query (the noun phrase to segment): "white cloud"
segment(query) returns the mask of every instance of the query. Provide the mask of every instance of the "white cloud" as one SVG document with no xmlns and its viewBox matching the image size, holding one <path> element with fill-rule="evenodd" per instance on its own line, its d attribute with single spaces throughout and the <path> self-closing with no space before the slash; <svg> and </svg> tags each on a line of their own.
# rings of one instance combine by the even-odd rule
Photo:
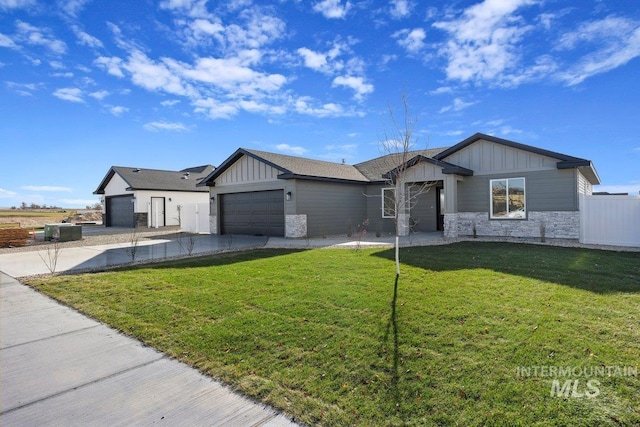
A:
<svg viewBox="0 0 640 427">
<path fill-rule="evenodd" d="M 425 45 L 424 41 L 426 37 L 424 29 L 420 28 L 416 28 L 411 30 L 407 29 L 400 30 L 393 34 L 393 38 L 396 39 L 398 44 L 405 49 L 411 54 L 415 54 L 419 52 L 424 49 Z"/>
<path fill-rule="evenodd" d="M 189 85 L 184 83 L 166 64 L 153 61 L 140 51 L 133 51 L 130 55 L 127 62 L 122 64 L 122 68 L 129 72 L 133 83 L 148 90 L 161 90 L 171 94 L 187 96 L 195 96 L 196 92 L 194 88 Z"/>
<path fill-rule="evenodd" d="M 178 122 L 173 123 L 169 122 L 159 121 L 147 123 L 142 127 L 149 131 L 157 132 L 162 130 L 183 132 L 190 129 L 182 123 Z"/>
<path fill-rule="evenodd" d="M 34 4 L 35 4 L 35 0 L 0 0 L 0 8 L 5 9 L 3 10 L 14 9 L 19 9 L 26 8 Z"/>
<path fill-rule="evenodd" d="M 293 101 L 293 109 L 300 114 L 308 115 L 320 118 L 333 117 L 361 117 L 365 114 L 355 111 L 347 111 L 340 105 L 333 103 L 327 103 L 316 108 L 309 103 L 313 100 L 309 97 L 301 97 Z"/>
<path fill-rule="evenodd" d="M 208 98 L 196 100 L 193 104 L 195 107 L 194 111 L 198 113 L 202 113 L 213 119 L 227 119 L 232 117 L 238 113 L 239 107 L 231 103 L 227 103 L 221 102 L 216 99 L 210 97 Z"/>
<path fill-rule="evenodd" d="M 284 143 L 276 145 L 276 149 L 281 152 L 289 153 L 297 155 L 302 155 L 308 151 L 308 150 L 303 147 L 299 146 L 292 146 L 288 144 Z"/>
<path fill-rule="evenodd" d="M 10 37 L 0 33 L 0 47 L 4 47 L 16 49 L 19 46 Z"/>
<path fill-rule="evenodd" d="M 439 132 L 440 135 L 447 136 L 459 136 L 463 134 L 465 132 L 461 130 L 448 130 L 450 131 Z"/>
<path fill-rule="evenodd" d="M 114 106 L 110 108 L 109 112 L 115 116 L 119 116 L 129 111 L 129 108 L 121 106 Z"/>
<path fill-rule="evenodd" d="M 160 103 L 162 106 L 169 107 L 177 104 L 180 103 L 180 100 L 165 100 Z"/>
<path fill-rule="evenodd" d="M 121 58 L 115 57 L 99 57 L 93 61 L 95 64 L 104 69 L 110 74 L 114 76 L 122 78 L 124 74 L 121 68 L 123 62 Z"/>
<path fill-rule="evenodd" d="M 340 71 L 344 69 L 345 65 L 343 61 L 338 59 L 339 56 L 349 51 L 349 45 L 346 43 L 338 41 L 334 41 L 330 49 L 325 52 L 314 51 L 305 47 L 300 48 L 296 51 L 303 58 L 305 66 L 319 72 L 327 74 L 332 74 Z M 358 64 L 354 63 L 351 68 L 355 68 Z"/>
<path fill-rule="evenodd" d="M 99 91 L 93 92 L 88 95 L 98 100 L 101 100 L 111 94 L 107 91 L 105 90 L 101 90 Z"/>
<path fill-rule="evenodd" d="M 559 77 L 569 85 L 576 85 L 591 77 L 611 70 L 626 64 L 633 59 L 640 56 L 640 23 L 629 19 L 614 16 L 610 16 L 603 19 L 582 24 L 576 31 L 565 34 L 561 39 L 558 50 L 572 50 L 581 45 L 595 45 L 596 50 L 585 55 L 567 71 L 560 73 Z"/>
<path fill-rule="evenodd" d="M 443 112 L 453 111 L 457 112 L 465 109 L 475 104 L 477 102 L 466 102 L 460 98 L 455 98 L 452 105 L 446 106 L 440 109 L 438 113 L 445 113 Z"/>
<path fill-rule="evenodd" d="M 33 92 L 37 90 L 39 85 L 31 83 L 27 84 L 7 81 L 5 84 L 8 89 L 12 90 L 18 94 L 22 96 L 32 96 Z"/>
<path fill-rule="evenodd" d="M 313 10 L 317 12 L 322 13 L 326 18 L 333 19 L 339 19 L 344 18 L 352 7 L 351 3 L 347 0 L 343 5 L 341 0 L 323 0 L 318 2 L 313 6 Z"/>
<path fill-rule="evenodd" d="M 337 76 L 333 81 L 332 86 L 344 86 L 354 90 L 356 99 L 360 100 L 364 98 L 364 96 L 374 91 L 374 87 L 372 84 L 366 83 L 362 77 L 346 76 Z"/>
<path fill-rule="evenodd" d="M 411 10 L 414 5 L 407 0 L 391 0 L 390 5 L 390 13 L 393 19 L 399 19 L 407 17 L 411 14 Z"/>
<path fill-rule="evenodd" d="M 9 198 L 14 196 L 18 194 L 17 193 L 12 191 L 1 188 L 0 189 L 0 198 Z"/>
<path fill-rule="evenodd" d="M 430 95 L 436 95 L 452 93 L 453 91 L 453 89 L 451 87 L 447 86 L 443 86 L 429 92 Z"/>
<path fill-rule="evenodd" d="M 77 88 L 62 88 L 57 90 L 52 94 L 60 99 L 72 102 L 84 103 L 84 100 L 82 98 L 82 93 L 81 89 Z"/>
<path fill-rule="evenodd" d="M 18 30 L 18 36 L 20 40 L 27 44 L 34 45 L 43 46 L 57 54 L 65 54 L 67 47 L 64 42 L 53 37 L 50 30 L 46 28 L 38 28 L 22 21 L 18 21 L 16 25 Z"/>
<path fill-rule="evenodd" d="M 70 192 L 74 191 L 72 189 L 68 187 L 54 186 L 45 186 L 29 185 L 25 185 L 27 186 L 23 186 L 20 188 L 29 191 L 53 192 Z"/>
<path fill-rule="evenodd" d="M 242 12 L 240 16 L 244 20 L 243 25 L 234 24 L 227 26 L 225 32 L 226 42 L 233 52 L 242 49 L 256 49 L 271 43 L 280 38 L 284 35 L 286 27 L 285 22 L 276 17 L 266 14 L 256 8 L 251 8 Z"/>
<path fill-rule="evenodd" d="M 63 12 L 72 17 L 77 17 L 78 14 L 84 6 L 86 4 L 92 0 L 67 0 L 60 2 L 60 6 Z"/>
<path fill-rule="evenodd" d="M 489 82 L 500 81 L 501 76 L 508 71 L 518 69 L 520 60 L 518 49 L 518 44 L 526 32 L 530 31 L 533 27 L 522 24 L 522 20 L 515 12 L 520 8 L 537 3 L 539 0 L 485 0 L 466 9 L 457 20 L 435 22 L 433 26 L 448 33 L 449 38 L 440 49 L 440 53 L 446 57 L 448 61 L 446 72 L 448 79 L 464 81 Z"/>
<path fill-rule="evenodd" d="M 76 26 L 71 26 L 78 40 L 78 44 L 84 45 L 95 48 L 99 48 L 103 47 L 103 43 L 95 37 L 81 30 Z"/>
<path fill-rule="evenodd" d="M 53 77 L 70 78 L 71 78 L 75 75 L 71 72 L 66 72 L 62 73 L 54 73 L 50 75 Z"/>
<path fill-rule="evenodd" d="M 163 9 L 178 11 L 185 13 L 190 17 L 208 17 L 209 15 L 208 11 L 206 6 L 207 0 L 165 0 L 160 3 L 160 7 Z"/>
</svg>

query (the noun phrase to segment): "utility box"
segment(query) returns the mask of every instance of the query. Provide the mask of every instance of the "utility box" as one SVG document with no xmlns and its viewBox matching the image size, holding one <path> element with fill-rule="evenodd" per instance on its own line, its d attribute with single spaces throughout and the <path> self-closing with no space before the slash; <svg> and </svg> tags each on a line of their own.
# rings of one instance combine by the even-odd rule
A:
<svg viewBox="0 0 640 427">
<path fill-rule="evenodd" d="M 82 240 L 82 226 L 64 223 L 58 224 L 46 224 L 44 228 L 44 237 L 45 241 L 56 240 L 62 242 L 69 241 Z"/>
</svg>

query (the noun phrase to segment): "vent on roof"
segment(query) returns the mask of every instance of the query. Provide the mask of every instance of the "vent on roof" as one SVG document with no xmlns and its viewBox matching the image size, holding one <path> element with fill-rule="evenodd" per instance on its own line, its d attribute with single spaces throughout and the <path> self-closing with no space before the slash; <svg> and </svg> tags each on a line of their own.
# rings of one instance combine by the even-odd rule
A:
<svg viewBox="0 0 640 427">
<path fill-rule="evenodd" d="M 190 173 L 188 172 L 187 172 L 183 174 L 181 178 L 182 179 L 189 179 L 189 177 Z"/>
<path fill-rule="evenodd" d="M 136 172 L 136 173 L 141 171 L 141 169 L 140 168 L 136 168 L 132 171 L 135 172 Z"/>
</svg>

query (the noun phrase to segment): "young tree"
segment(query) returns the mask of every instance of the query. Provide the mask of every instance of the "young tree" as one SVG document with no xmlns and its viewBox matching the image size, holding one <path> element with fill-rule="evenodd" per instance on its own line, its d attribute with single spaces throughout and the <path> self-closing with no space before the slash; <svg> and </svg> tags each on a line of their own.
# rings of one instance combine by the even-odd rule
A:
<svg viewBox="0 0 640 427">
<path fill-rule="evenodd" d="M 380 142 L 380 149 L 384 153 L 389 172 L 384 177 L 388 186 L 394 190 L 383 192 L 383 209 L 392 216 L 395 224 L 395 240 L 394 244 L 396 272 L 396 280 L 400 275 L 399 240 L 401 236 L 407 236 L 411 231 L 411 219 L 410 214 L 412 209 L 418 202 L 419 196 L 434 186 L 436 182 L 414 182 L 409 179 L 408 172 L 411 167 L 416 165 L 419 161 L 421 153 L 418 149 L 418 141 L 414 134 L 417 123 L 417 117 L 411 115 L 409 110 L 407 97 L 404 93 L 402 97 L 403 115 L 402 119 L 398 119 L 392 107 L 388 107 L 389 123 L 385 126 L 383 137 Z"/>
</svg>

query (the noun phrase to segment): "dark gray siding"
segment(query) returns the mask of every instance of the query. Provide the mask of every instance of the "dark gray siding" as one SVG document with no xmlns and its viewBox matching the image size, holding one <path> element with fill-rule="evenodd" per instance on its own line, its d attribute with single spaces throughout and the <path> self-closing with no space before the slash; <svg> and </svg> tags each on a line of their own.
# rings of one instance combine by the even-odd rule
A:
<svg viewBox="0 0 640 427">
<path fill-rule="evenodd" d="M 388 185 L 370 185 L 366 187 L 367 196 L 366 216 L 370 221 L 370 230 L 374 232 L 377 228 L 383 233 L 395 233 L 395 223 L 393 219 L 389 218 L 382 218 L 382 200 L 381 189 L 391 187 Z"/>
<path fill-rule="evenodd" d="M 296 191 L 293 196 L 296 206 L 296 214 L 307 214 L 307 232 L 309 236 L 321 236 L 341 234 L 346 234 L 350 226 L 355 230 L 357 226 L 367 219 L 366 210 L 367 201 L 365 196 L 366 186 L 312 181 L 296 180 Z"/>
<path fill-rule="evenodd" d="M 578 211 L 577 182 L 575 171 L 571 169 L 555 170 L 518 173 L 512 173 L 466 177 L 463 182 L 458 182 L 458 212 L 489 212 L 489 180 L 494 179 L 520 177 L 525 177 L 527 211 Z"/>
</svg>

